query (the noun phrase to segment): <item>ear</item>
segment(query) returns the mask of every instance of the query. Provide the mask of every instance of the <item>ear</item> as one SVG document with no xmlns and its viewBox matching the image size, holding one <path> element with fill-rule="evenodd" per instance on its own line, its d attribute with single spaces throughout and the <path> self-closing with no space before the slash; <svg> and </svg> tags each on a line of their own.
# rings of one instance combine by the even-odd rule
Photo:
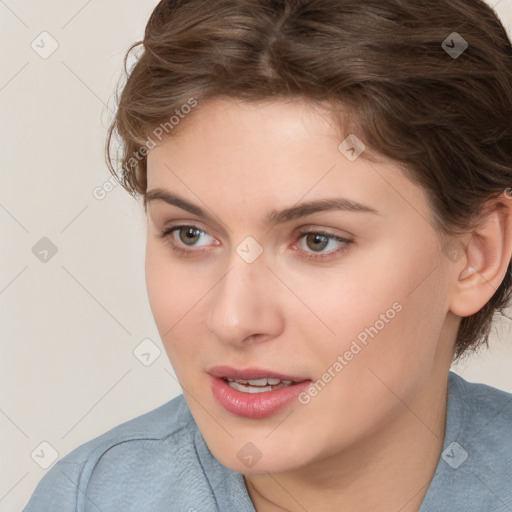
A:
<svg viewBox="0 0 512 512">
<path fill-rule="evenodd" d="M 475 229 L 464 238 L 466 247 L 465 255 L 454 270 L 456 277 L 455 287 L 450 302 L 450 311 L 461 317 L 467 317 L 479 311 L 492 297 L 501 283 L 505 275 L 512 256 L 512 199 L 507 189 L 505 193 L 487 203 L 484 210 L 484 217 Z"/>
</svg>

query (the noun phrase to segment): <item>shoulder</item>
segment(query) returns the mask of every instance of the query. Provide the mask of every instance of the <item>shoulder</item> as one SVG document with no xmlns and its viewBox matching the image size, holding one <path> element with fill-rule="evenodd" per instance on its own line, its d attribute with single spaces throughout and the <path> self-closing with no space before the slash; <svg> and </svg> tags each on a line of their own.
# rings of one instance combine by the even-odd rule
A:
<svg viewBox="0 0 512 512">
<path fill-rule="evenodd" d="M 175 398 L 151 411 L 129 420 L 78 447 L 63 458 L 60 462 L 80 464 L 93 458 L 99 458 L 114 447 L 124 443 L 158 440 L 163 440 L 170 437 L 178 435 L 180 431 L 194 426 L 190 416 L 185 414 L 186 408 L 183 395 L 179 395 Z"/>
<path fill-rule="evenodd" d="M 472 383 L 451 372 L 449 376 L 448 402 L 445 437 L 441 457 L 420 512 L 428 512 L 440 509 L 441 505 L 451 510 L 465 510 L 465 512 L 503 512 L 512 509 L 512 394 L 482 383 Z"/>
<path fill-rule="evenodd" d="M 107 512 L 125 504 L 125 510 L 132 510 L 139 499 L 142 511 L 148 505 L 147 498 L 160 500 L 159 493 L 167 492 L 173 479 L 178 479 L 181 471 L 187 468 L 192 473 L 202 474 L 201 462 L 197 456 L 196 437 L 199 433 L 182 394 L 150 412 L 123 423 L 78 447 L 61 459 L 41 480 L 23 512 L 37 512 L 49 510 L 56 512 L 79 512 L 93 510 L 95 506 Z M 174 497 L 167 496 L 165 500 L 180 499 L 174 488 Z M 152 510 L 160 510 L 156 503 Z"/>
<path fill-rule="evenodd" d="M 452 372 L 449 378 L 450 393 L 448 397 L 449 414 L 448 419 L 454 422 L 452 435 L 474 440 L 479 445 L 486 445 L 489 449 L 490 445 L 500 446 L 499 454 L 512 458 L 512 443 L 504 443 L 505 439 L 509 439 L 512 432 L 512 394 L 485 384 L 469 382 Z M 502 437 L 508 434 L 509 437 Z"/>
<path fill-rule="evenodd" d="M 450 372 L 449 377 L 449 382 L 453 392 L 458 394 L 467 400 L 469 405 L 477 405 L 479 409 L 483 406 L 484 410 L 493 410 L 512 419 L 512 411 L 505 406 L 510 406 L 512 398 L 512 393 L 507 392 L 483 383 L 479 383 L 469 382 L 454 372 Z"/>
</svg>

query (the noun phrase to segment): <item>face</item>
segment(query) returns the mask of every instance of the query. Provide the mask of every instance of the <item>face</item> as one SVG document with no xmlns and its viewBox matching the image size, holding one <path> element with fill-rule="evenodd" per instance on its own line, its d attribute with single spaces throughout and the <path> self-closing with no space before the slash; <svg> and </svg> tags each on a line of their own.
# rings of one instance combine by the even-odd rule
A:
<svg viewBox="0 0 512 512">
<path fill-rule="evenodd" d="M 149 298 L 155 321 L 192 413 L 212 454 L 224 465 L 244 475 L 296 470 L 350 450 L 383 431 L 403 414 L 402 402 L 412 403 L 425 394 L 451 356 L 446 326 L 452 270 L 431 221 L 433 217 L 425 193 L 405 177 L 396 163 L 388 161 L 371 162 L 342 147 L 334 125 L 325 113 L 300 101 L 248 103 L 216 99 L 200 105 L 178 131 L 148 154 L 146 279 Z"/>
</svg>

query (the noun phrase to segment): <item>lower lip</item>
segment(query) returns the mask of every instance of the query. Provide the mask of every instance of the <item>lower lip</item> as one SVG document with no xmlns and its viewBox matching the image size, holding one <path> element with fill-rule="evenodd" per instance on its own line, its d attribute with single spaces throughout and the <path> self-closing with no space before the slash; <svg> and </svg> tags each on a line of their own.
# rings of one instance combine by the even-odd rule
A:
<svg viewBox="0 0 512 512">
<path fill-rule="evenodd" d="M 310 379 L 293 385 L 270 391 L 259 393 L 245 393 L 231 388 L 222 378 L 211 377 L 211 383 L 213 395 L 224 408 L 229 412 L 240 417 L 253 418 L 263 418 L 268 417 L 284 409 L 297 398 L 299 394 L 307 389 L 311 383 Z"/>
</svg>

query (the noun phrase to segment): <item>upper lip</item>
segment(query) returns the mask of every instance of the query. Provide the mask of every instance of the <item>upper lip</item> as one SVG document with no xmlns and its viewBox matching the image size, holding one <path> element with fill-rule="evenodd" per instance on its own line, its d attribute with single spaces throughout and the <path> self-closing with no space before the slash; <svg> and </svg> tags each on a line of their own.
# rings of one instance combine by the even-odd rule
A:
<svg viewBox="0 0 512 512">
<path fill-rule="evenodd" d="M 289 375 L 266 369 L 253 367 L 249 368 L 241 369 L 236 368 L 225 365 L 218 365 L 210 368 L 207 372 L 209 375 L 219 378 L 229 378 L 237 380 L 251 380 L 267 378 L 271 378 L 296 382 L 301 382 L 309 379 L 302 377 Z"/>
</svg>

